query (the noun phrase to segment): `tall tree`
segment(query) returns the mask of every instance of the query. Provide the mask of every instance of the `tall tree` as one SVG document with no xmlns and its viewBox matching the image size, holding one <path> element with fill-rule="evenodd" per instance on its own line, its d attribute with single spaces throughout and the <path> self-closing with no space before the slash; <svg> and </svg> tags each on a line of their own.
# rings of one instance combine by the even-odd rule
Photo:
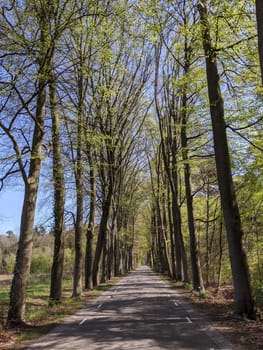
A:
<svg viewBox="0 0 263 350">
<path fill-rule="evenodd" d="M 213 132 L 215 156 L 218 182 L 228 241 L 233 281 L 234 285 L 236 313 L 246 315 L 250 318 L 255 318 L 255 304 L 252 294 L 249 272 L 246 255 L 242 243 L 242 239 L 243 233 L 238 205 L 232 176 L 231 167 L 224 115 L 224 109 L 223 98 L 220 89 L 220 85 L 216 51 L 213 45 L 208 14 L 208 6 L 206 0 L 201 0 L 198 5 L 200 15 L 203 46 L 206 62 L 206 69 L 210 110 Z"/>
<path fill-rule="evenodd" d="M 54 246 L 53 262 L 52 266 L 51 275 L 50 298 L 50 303 L 61 301 L 62 293 L 63 267 L 64 257 L 64 214 L 65 192 L 65 183 L 63 170 L 61 146 L 60 127 L 60 119 L 58 113 L 58 108 L 56 86 L 56 79 L 54 71 L 54 67 L 52 66 L 49 77 L 49 91 L 50 107 L 52 123 L 52 137 L 53 159 L 53 171 L 54 193 Z"/>
<path fill-rule="evenodd" d="M 89 197 L 90 195 L 89 215 L 88 226 L 86 233 L 86 239 L 85 260 L 85 289 L 91 289 L 92 285 L 92 273 L 93 251 L 93 241 L 95 228 L 96 208 L 96 172 L 93 147 L 88 138 L 88 127 L 86 127 L 86 133 L 85 131 L 86 141 L 86 150 L 87 156 L 89 163 L 89 182 L 90 192 Z"/>
<path fill-rule="evenodd" d="M 258 47 L 260 64 L 261 72 L 261 79 L 263 85 L 263 24 L 262 20 L 263 16 L 263 4 L 262 0 L 256 0 L 256 14 L 257 22 L 258 40 Z"/>
<path fill-rule="evenodd" d="M 83 84 L 82 65 L 83 63 L 81 59 L 78 80 L 78 104 L 77 127 L 77 144 L 75 169 L 74 169 L 76 188 L 76 208 L 75 231 L 75 255 L 74 270 L 73 287 L 73 291 L 72 296 L 79 296 L 82 292 L 82 270 L 83 256 L 82 247 L 83 225 L 84 200 L 83 181 L 83 158 L 84 124 L 84 117 L 83 113 L 84 105 L 85 94 Z"/>
<path fill-rule="evenodd" d="M 189 122 L 189 112 L 188 112 L 193 104 L 191 101 L 193 94 L 191 93 L 190 82 L 191 69 L 196 59 L 195 54 L 195 50 L 192 50 L 196 40 L 196 36 L 190 28 L 194 28 L 196 20 L 196 10 L 189 8 L 187 3 L 183 1 L 181 10 L 178 8 L 179 16 L 181 12 L 182 22 L 181 26 L 185 26 L 188 30 L 183 31 L 182 36 L 183 48 L 184 46 L 183 58 L 181 61 L 183 78 L 182 79 L 182 84 L 179 83 L 179 90 L 181 86 L 182 93 L 181 91 L 180 107 L 179 111 L 181 118 L 181 138 L 182 158 L 184 165 L 184 177 L 188 224 L 189 237 L 190 243 L 190 258 L 191 264 L 193 289 L 197 291 L 204 291 L 204 286 L 202 276 L 198 246 L 195 227 L 194 213 L 193 198 L 191 180 L 191 170 L 189 152 L 188 126 Z"/>
<path fill-rule="evenodd" d="M 27 8 L 23 9 L 29 14 L 27 11 L 32 10 L 36 18 L 36 22 L 38 25 L 40 34 L 39 39 L 39 53 L 37 57 L 38 68 L 37 77 L 37 91 L 36 110 L 34 118 L 34 129 L 31 147 L 31 156 L 28 175 L 21 163 L 21 171 L 25 186 L 25 190 L 21 221 L 19 242 L 10 295 L 10 302 L 8 314 L 8 325 L 16 325 L 23 322 L 25 309 L 26 289 L 29 276 L 32 256 L 34 218 L 42 159 L 42 149 L 44 133 L 45 110 L 46 102 L 46 90 L 50 69 L 51 61 L 54 50 L 54 43 L 51 38 L 49 28 L 49 13 L 50 7 L 44 5 L 39 7 L 33 1 L 31 9 Z M 7 22 L 11 27 L 11 22 Z M 20 153 L 16 155 L 20 158 Z M 5 9 L 3 13 L 5 16 Z"/>
<path fill-rule="evenodd" d="M 108 258 L 109 248 L 113 240 L 113 233 L 111 229 L 114 228 L 114 213 L 113 209 L 118 208 L 118 191 L 120 175 L 123 170 L 140 132 L 143 119 L 145 115 L 143 101 L 144 86 L 149 76 L 149 48 L 143 36 L 137 42 L 135 51 L 135 42 L 131 41 L 134 35 L 133 11 L 127 4 L 120 3 L 120 8 L 115 7 L 118 12 L 114 18 L 114 24 L 111 17 L 104 24 L 100 32 L 104 45 L 101 49 L 99 59 L 92 77 L 93 107 L 101 139 L 99 169 L 101 188 L 101 218 L 93 266 L 93 284 L 97 285 L 100 264 L 102 259 L 101 269 L 103 280 L 107 274 L 105 269 Z M 115 208 L 112 207 L 116 200 Z"/>
<path fill-rule="evenodd" d="M 156 110 L 158 121 L 161 139 L 162 155 L 164 163 L 164 168 L 168 178 L 171 191 L 172 210 L 173 224 L 171 228 L 174 234 L 176 266 L 176 279 L 189 282 L 185 245 L 182 233 L 182 225 L 179 192 L 179 181 L 180 175 L 178 170 L 180 139 L 180 134 L 178 126 L 180 124 L 179 101 L 178 97 L 176 95 L 175 82 L 178 77 L 178 65 L 175 63 L 170 63 L 169 51 L 167 54 L 166 59 L 168 63 L 163 65 L 162 72 L 162 81 L 166 82 L 161 89 L 159 87 L 159 79 L 160 61 L 162 50 L 162 39 L 161 43 L 157 45 L 156 49 L 155 72 L 155 85 L 154 89 Z M 162 93 L 162 94 L 159 93 L 159 89 Z M 160 103 L 160 96 L 161 98 L 161 106 Z"/>
<path fill-rule="evenodd" d="M 62 42 L 68 51 L 69 67 L 65 68 L 66 73 L 63 77 L 61 87 L 65 93 L 65 104 L 63 107 L 65 115 L 65 122 L 70 142 L 70 152 L 71 158 L 68 163 L 73 164 L 73 174 L 75 182 L 75 195 L 76 205 L 74 210 L 75 246 L 73 285 L 72 297 L 78 296 L 82 293 L 83 257 L 83 247 L 84 221 L 85 210 L 84 206 L 85 196 L 84 176 L 87 168 L 84 161 L 86 151 L 89 164 L 92 160 L 91 153 L 91 146 L 88 140 L 89 124 L 88 125 L 89 114 L 88 89 L 89 85 L 90 63 L 93 50 L 94 30 L 97 25 L 103 10 L 98 3 L 91 1 L 88 5 L 83 0 L 76 16 L 76 20 L 64 37 Z M 90 220 L 94 221 L 93 212 L 93 208 L 91 207 L 91 215 Z M 91 177 L 93 170 L 93 165 L 90 164 Z M 92 177 L 90 181 L 95 185 Z M 91 204 L 95 202 L 92 198 Z M 82 12 L 85 7 L 85 13 Z M 90 221 L 89 227 L 92 226 Z M 67 78 L 71 76 L 70 80 Z"/>
<path fill-rule="evenodd" d="M 2 6 L 1 18 L 5 24 L 6 31 L 11 40 L 13 50 L 16 44 L 16 55 L 26 57 L 26 61 L 31 63 L 26 66 L 31 68 L 30 75 L 24 79 L 25 85 L 35 89 L 33 94 L 30 98 L 21 84 L 19 89 L 13 86 L 23 106 L 16 115 L 11 124 L 16 120 L 24 109 L 34 126 L 33 133 L 27 130 L 31 138 L 27 140 L 26 153 L 30 154 L 30 158 L 24 164 L 21 156 L 24 150 L 20 151 L 15 139 L 11 137 L 17 156 L 19 166 L 25 186 L 25 193 L 21 219 L 20 238 L 11 292 L 8 319 L 9 325 L 22 323 L 25 307 L 25 296 L 32 255 L 32 241 L 34 218 L 41 166 L 43 158 L 42 149 L 44 139 L 46 114 L 45 110 L 47 87 L 51 77 L 52 69 L 52 61 L 57 43 L 62 34 L 70 24 L 74 22 L 77 7 L 75 1 L 65 0 L 59 0 L 52 2 L 46 0 L 41 2 L 36 1 L 20 3 L 18 9 L 13 2 L 10 6 Z M 26 128 L 24 122 L 19 126 L 24 140 Z M 32 103 L 37 104 L 32 113 Z M 32 31 L 32 26 L 37 27 L 36 31 Z M 18 72 L 22 70 L 19 66 Z M 30 79 L 36 83 L 31 83 Z M 29 169 L 27 174 L 26 167 Z"/>
</svg>

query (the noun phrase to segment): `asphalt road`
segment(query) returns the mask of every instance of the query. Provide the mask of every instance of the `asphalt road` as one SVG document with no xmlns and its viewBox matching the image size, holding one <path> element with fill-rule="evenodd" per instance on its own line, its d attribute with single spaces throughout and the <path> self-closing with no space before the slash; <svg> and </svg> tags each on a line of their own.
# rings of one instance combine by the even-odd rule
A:
<svg viewBox="0 0 263 350">
<path fill-rule="evenodd" d="M 37 342 L 30 346 L 27 350 L 44 350 L 48 349 L 57 350 L 75 349 L 80 350 L 147 350 L 171 349 L 176 350 L 213 350 L 217 349 L 232 350 L 233 348 L 205 319 L 194 310 L 192 306 L 183 299 L 147 267 L 143 266 L 123 279 L 117 284 L 86 307 L 68 318 L 60 325 L 55 328 L 48 334 L 40 338 Z"/>
</svg>

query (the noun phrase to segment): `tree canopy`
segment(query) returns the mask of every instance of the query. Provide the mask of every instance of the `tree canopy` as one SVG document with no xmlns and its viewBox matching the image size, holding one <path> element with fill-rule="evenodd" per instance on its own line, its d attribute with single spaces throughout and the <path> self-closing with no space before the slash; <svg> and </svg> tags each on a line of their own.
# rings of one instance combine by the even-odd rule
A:
<svg viewBox="0 0 263 350">
<path fill-rule="evenodd" d="M 50 303 L 59 302 L 62 296 L 62 285 L 69 248 L 74 252 L 72 296 L 79 296 L 85 288 L 89 288 L 132 269 L 143 262 L 179 281 L 192 284 L 194 290 L 205 292 L 208 285 L 216 285 L 219 290 L 222 281 L 233 282 L 236 304 L 235 313 L 256 318 L 256 302 L 262 302 L 262 226 L 263 222 L 262 187 L 262 41 L 261 4 L 257 1 L 228 1 L 108 0 L 55 0 L 13 1 L 3 0 L 0 6 L 0 150 L 0 190 L 11 184 L 20 184 L 25 190 L 8 317 L 9 326 L 23 323 L 26 298 L 26 288 L 34 255 L 35 215 L 41 197 L 47 214 L 41 225 L 52 228 L 42 235 L 52 235 L 53 258 L 50 267 L 51 284 Z"/>
</svg>

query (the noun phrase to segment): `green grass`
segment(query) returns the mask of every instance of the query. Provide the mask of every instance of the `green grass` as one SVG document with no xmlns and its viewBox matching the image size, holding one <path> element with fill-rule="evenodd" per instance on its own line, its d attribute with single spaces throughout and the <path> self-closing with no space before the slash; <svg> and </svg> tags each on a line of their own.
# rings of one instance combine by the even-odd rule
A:
<svg viewBox="0 0 263 350">
<path fill-rule="evenodd" d="M 101 284 L 89 292 L 85 292 L 82 296 L 75 298 L 71 298 L 72 288 L 72 278 L 63 280 L 63 294 L 65 295 L 60 302 L 51 306 L 49 304 L 50 282 L 46 277 L 42 281 L 38 275 L 37 278 L 30 278 L 30 282 L 27 289 L 27 296 L 25 318 L 30 327 L 20 331 L 17 335 L 17 345 L 36 338 L 49 330 L 61 321 L 65 317 L 73 313 L 82 307 L 118 282 L 121 278 L 114 278 L 107 283 Z M 4 328 L 8 310 L 9 300 L 10 286 L 5 286 L 1 288 L 0 295 L 0 329 Z"/>
<path fill-rule="evenodd" d="M 8 311 L 9 303 L 10 286 L 2 286 L 0 292 L 0 330 L 4 328 L 6 316 Z"/>
<path fill-rule="evenodd" d="M 0 294 L 0 298 L 1 304 L 4 303 L 5 303 L 9 301 L 9 288 L 5 287 L 3 288 L 1 288 Z"/>
</svg>

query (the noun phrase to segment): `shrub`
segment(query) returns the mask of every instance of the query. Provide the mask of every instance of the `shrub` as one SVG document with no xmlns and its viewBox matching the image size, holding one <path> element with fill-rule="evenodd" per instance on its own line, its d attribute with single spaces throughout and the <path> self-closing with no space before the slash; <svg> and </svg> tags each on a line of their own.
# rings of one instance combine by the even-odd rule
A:
<svg viewBox="0 0 263 350">
<path fill-rule="evenodd" d="M 16 255 L 14 254 L 10 254 L 4 258 L 4 268 L 6 273 L 13 273 L 15 263 Z"/>
<path fill-rule="evenodd" d="M 52 263 L 52 259 L 49 257 L 42 255 L 38 255 L 33 257 L 31 265 L 31 272 L 32 274 L 39 273 L 48 273 L 51 271 Z"/>
</svg>

